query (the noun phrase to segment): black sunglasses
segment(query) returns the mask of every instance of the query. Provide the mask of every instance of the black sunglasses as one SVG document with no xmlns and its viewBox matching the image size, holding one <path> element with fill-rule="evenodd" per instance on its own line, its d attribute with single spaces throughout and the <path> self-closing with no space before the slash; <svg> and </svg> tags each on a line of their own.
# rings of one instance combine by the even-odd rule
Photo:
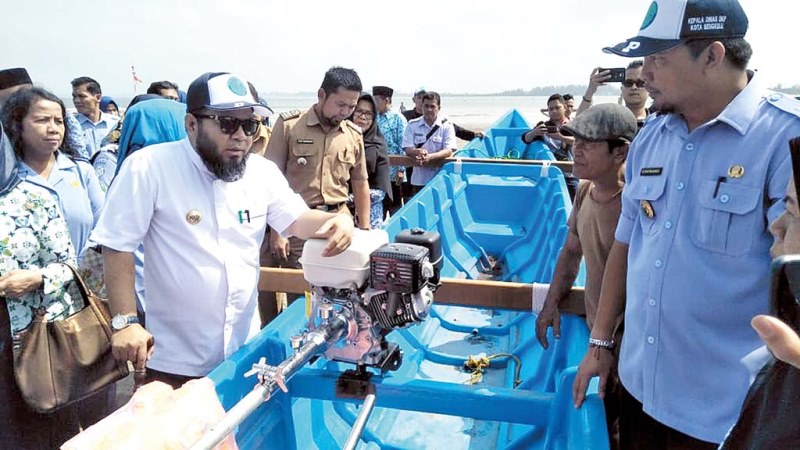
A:
<svg viewBox="0 0 800 450">
<path fill-rule="evenodd" d="M 624 86 L 629 88 L 634 86 L 635 85 L 640 88 L 644 87 L 646 83 L 646 81 L 642 79 L 632 80 L 634 79 L 626 79 L 622 82 L 623 86 Z"/>
<path fill-rule="evenodd" d="M 243 120 L 227 116 L 192 114 L 198 118 L 203 118 L 215 120 L 219 123 L 220 129 L 224 134 L 233 135 L 239 128 L 241 126 L 243 131 L 246 136 L 252 136 L 259 130 L 260 121 L 253 119 L 247 119 Z"/>
</svg>

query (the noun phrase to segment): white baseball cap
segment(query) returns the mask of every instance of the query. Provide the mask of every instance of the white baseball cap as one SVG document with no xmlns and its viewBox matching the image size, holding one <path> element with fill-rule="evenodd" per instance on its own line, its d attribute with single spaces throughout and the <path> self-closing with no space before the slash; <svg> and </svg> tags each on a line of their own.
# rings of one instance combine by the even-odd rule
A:
<svg viewBox="0 0 800 450">
<path fill-rule="evenodd" d="M 265 117 L 270 116 L 272 111 L 258 101 L 258 95 L 253 86 L 242 77 L 234 74 L 221 72 L 214 73 L 209 72 L 202 75 L 192 82 L 187 91 L 187 111 L 191 112 L 203 109 L 221 112 L 233 111 L 248 108 L 252 109 L 253 113 Z"/>
<path fill-rule="evenodd" d="M 638 35 L 612 47 L 605 47 L 602 51 L 625 57 L 642 57 L 667 50 L 693 39 L 737 38 L 745 36 L 748 26 L 748 19 L 738 1 L 734 0 L 654 0 L 648 10 Z"/>
</svg>

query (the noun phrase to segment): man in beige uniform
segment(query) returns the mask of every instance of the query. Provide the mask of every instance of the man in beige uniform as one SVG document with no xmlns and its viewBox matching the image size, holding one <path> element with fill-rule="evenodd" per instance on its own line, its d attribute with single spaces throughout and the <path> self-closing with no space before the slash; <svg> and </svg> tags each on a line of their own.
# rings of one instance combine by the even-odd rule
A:
<svg viewBox="0 0 800 450">
<path fill-rule="evenodd" d="M 346 204 L 349 192 L 349 181 L 355 198 L 357 225 L 364 229 L 369 229 L 370 207 L 368 180 L 364 152 L 364 146 L 360 128 L 347 119 L 354 111 L 362 86 L 360 79 L 354 70 L 335 66 L 327 71 L 318 93 L 318 102 L 304 113 L 296 110 L 281 114 L 274 127 L 265 156 L 274 162 L 286 177 L 291 188 L 302 196 L 308 206 L 326 211 L 350 214 Z M 284 239 L 277 233 L 270 233 L 268 252 L 262 252 L 262 265 L 269 267 L 283 267 L 300 268 L 299 259 L 304 241 L 294 238 Z M 274 292 L 264 292 L 259 294 L 259 308 L 263 327 L 273 319 L 278 313 Z"/>
</svg>

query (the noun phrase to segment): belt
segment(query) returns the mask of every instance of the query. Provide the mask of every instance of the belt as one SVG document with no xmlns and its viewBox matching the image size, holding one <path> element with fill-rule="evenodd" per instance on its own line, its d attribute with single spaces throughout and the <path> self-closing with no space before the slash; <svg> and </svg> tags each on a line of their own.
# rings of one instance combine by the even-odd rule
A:
<svg viewBox="0 0 800 450">
<path fill-rule="evenodd" d="M 344 202 L 340 202 L 340 203 L 328 205 L 326 204 L 317 205 L 317 206 L 313 208 L 315 209 L 327 212 L 340 210 L 339 209 L 346 203 Z"/>
</svg>

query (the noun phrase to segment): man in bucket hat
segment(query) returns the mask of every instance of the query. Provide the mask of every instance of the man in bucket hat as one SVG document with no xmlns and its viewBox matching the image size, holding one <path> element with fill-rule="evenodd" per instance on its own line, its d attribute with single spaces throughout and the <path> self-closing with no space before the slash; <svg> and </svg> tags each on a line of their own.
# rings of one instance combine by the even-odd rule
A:
<svg viewBox="0 0 800 450">
<path fill-rule="evenodd" d="M 202 377 L 237 350 L 258 327 L 251 329 L 256 307 L 260 247 L 268 224 L 274 230 L 288 236 L 328 238 L 327 255 L 337 254 L 348 247 L 353 229 L 352 218 L 309 209 L 300 196 L 293 192 L 277 167 L 265 158 L 247 156 L 262 119 L 270 114 L 246 79 L 230 73 L 206 73 L 192 83 L 187 92 L 186 136 L 184 140 L 146 147 L 129 156 L 108 191 L 107 204 L 90 239 L 103 246 L 108 294 L 113 320 L 113 351 L 118 360 L 133 362 L 138 372 L 146 371 L 147 381 L 160 380 L 177 387 L 189 379 Z M 145 284 L 147 295 L 147 330 L 138 323 L 135 306 L 133 252 L 142 241 L 146 249 Z"/>
<path fill-rule="evenodd" d="M 574 383 L 575 406 L 581 405 L 590 378 L 600 375 L 600 396 L 604 395 L 615 346 L 613 335 L 616 318 L 624 310 L 625 336 L 619 355 L 619 378 L 624 389 L 620 425 L 622 448 L 672 449 L 677 448 L 715 449 L 735 420 L 751 379 L 751 372 L 741 360 L 762 345 L 748 324 L 752 317 L 768 310 L 771 237 L 766 228 L 785 210 L 784 195 L 791 173 L 787 141 L 800 133 L 797 100 L 764 90 L 757 75 L 746 69 L 752 52 L 744 37 L 749 22 L 738 1 L 708 0 L 657 0 L 652 2 L 638 35 L 604 51 L 627 57 L 645 57 L 642 76 L 657 113 L 649 118 L 631 146 L 626 169 L 626 183 L 622 199 L 622 210 L 607 264 L 600 301 L 587 352 Z"/>
</svg>

